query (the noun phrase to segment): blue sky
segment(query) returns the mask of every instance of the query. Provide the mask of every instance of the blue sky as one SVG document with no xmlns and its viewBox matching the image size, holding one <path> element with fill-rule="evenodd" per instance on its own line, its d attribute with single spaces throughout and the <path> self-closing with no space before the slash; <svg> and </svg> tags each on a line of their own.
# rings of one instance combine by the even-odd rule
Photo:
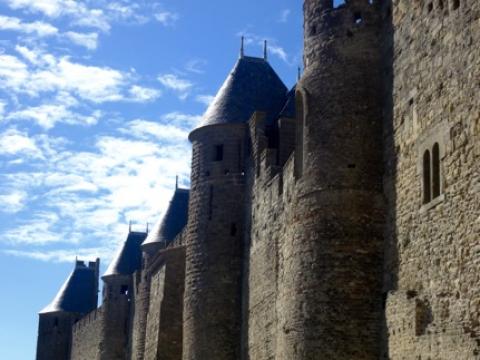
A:
<svg viewBox="0 0 480 360">
<path fill-rule="evenodd" d="M 38 311 L 52 299 L 72 268 L 75 256 L 86 260 L 101 256 L 103 270 L 113 251 L 126 237 L 129 221 L 133 221 L 138 229 L 143 229 L 146 222 L 154 223 L 160 218 L 173 191 L 176 173 L 182 186 L 189 186 L 190 147 L 186 135 L 196 124 L 238 57 L 240 33 L 246 36 L 246 55 L 261 56 L 263 39 L 269 40 L 269 60 L 289 88 L 294 84 L 302 53 L 302 2 L 293 0 L 231 1 L 219 0 L 111 1 L 77 0 L 0 0 L 0 265 L 3 276 L 0 310 L 0 359 L 33 359 L 35 351 Z"/>
</svg>

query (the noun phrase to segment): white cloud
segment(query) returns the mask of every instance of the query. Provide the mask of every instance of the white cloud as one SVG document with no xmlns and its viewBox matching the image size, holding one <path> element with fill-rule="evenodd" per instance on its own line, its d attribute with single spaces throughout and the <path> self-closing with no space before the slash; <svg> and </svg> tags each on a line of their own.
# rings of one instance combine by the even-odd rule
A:
<svg viewBox="0 0 480 360">
<path fill-rule="evenodd" d="M 42 104 L 44 105 L 28 107 L 27 108 L 9 113 L 6 119 L 9 120 L 29 120 L 34 122 L 41 127 L 45 129 L 53 128 L 56 124 L 60 122 L 73 125 L 95 125 L 101 116 L 101 112 L 97 110 L 89 115 L 84 115 L 73 112 L 66 106 L 61 104 Z"/>
<path fill-rule="evenodd" d="M 283 9 L 279 17 L 278 21 L 282 23 L 286 23 L 287 22 L 289 17 L 291 13 L 291 10 L 289 9 Z"/>
<path fill-rule="evenodd" d="M 162 119 L 170 123 L 176 124 L 176 125 L 190 130 L 196 127 L 200 122 L 203 116 L 199 115 L 195 115 L 179 112 L 171 112 L 163 115 Z"/>
<path fill-rule="evenodd" d="M 152 101 L 158 98 L 162 95 L 161 91 L 157 89 L 149 88 L 136 85 L 134 85 L 130 88 L 129 92 L 132 100 L 134 101 L 143 102 L 147 102 Z"/>
<path fill-rule="evenodd" d="M 140 139 L 153 139 L 165 142 L 172 142 L 176 143 L 182 141 L 186 141 L 188 136 L 188 130 L 184 128 L 170 124 L 163 124 L 146 120 L 138 119 L 127 123 L 127 126 L 120 131 Z"/>
<path fill-rule="evenodd" d="M 104 247 L 99 247 L 97 248 L 81 248 L 65 250 L 33 250 L 29 251 L 15 250 L 4 250 L 3 252 L 6 254 L 19 257 L 29 258 L 46 262 L 65 263 L 73 263 L 77 258 L 86 261 L 94 261 L 98 258 L 100 258 L 102 262 L 108 262 L 112 257 L 112 253 L 111 249 Z"/>
<path fill-rule="evenodd" d="M 196 101 L 205 105 L 208 106 L 212 103 L 215 97 L 211 95 L 197 95 L 195 99 Z"/>
<path fill-rule="evenodd" d="M 57 18 L 63 16 L 67 16 L 72 19 L 72 24 L 83 26 L 96 28 L 103 31 L 111 30 L 108 15 L 101 9 L 90 9 L 84 2 L 72 0 L 6 0 L 7 4 L 13 9 L 22 9 L 29 12 L 36 13 L 41 13 L 51 18 Z"/>
<path fill-rule="evenodd" d="M 27 63 L 12 55 L 0 55 L 0 86 L 17 94 L 25 93 L 35 97 L 45 93 L 60 94 L 76 102 L 75 97 L 95 103 L 100 103 L 116 101 L 130 101 L 145 102 L 154 100 L 161 95 L 161 90 L 145 87 L 132 83 L 136 77 L 133 72 L 123 72 L 112 68 L 87 65 L 72 61 L 69 57 L 57 57 L 38 49 L 30 49 L 24 46 L 17 45 L 15 49 L 27 62 Z M 187 95 L 193 84 L 185 80 L 178 78 L 173 75 L 167 75 L 161 78 L 165 86 L 179 92 L 180 96 Z M 58 109 L 59 113 L 56 117 L 64 118 L 73 114 L 67 113 L 68 107 Z M 51 112 L 49 107 L 44 107 L 42 113 Z M 44 118 L 43 124 L 55 122 Z M 77 104 L 69 103 L 69 107 Z M 79 123 L 78 119 L 71 122 Z M 40 119 L 42 114 L 35 117 Z M 85 46 L 90 46 L 86 42 Z"/>
<path fill-rule="evenodd" d="M 287 63 L 289 63 L 289 59 L 288 55 L 284 49 L 280 46 L 272 44 L 271 43 L 268 47 L 268 51 L 279 58 L 283 61 Z"/>
<path fill-rule="evenodd" d="M 5 102 L 6 101 L 0 100 L 0 121 L 2 120 L 3 116 L 5 113 L 5 111 L 7 103 Z"/>
<path fill-rule="evenodd" d="M 6 194 L 0 194 L 0 212 L 11 213 L 15 213 L 21 211 L 25 207 L 25 203 L 27 198 L 27 193 L 24 191 L 15 191 L 15 190 L 11 192 Z"/>
<path fill-rule="evenodd" d="M 180 16 L 176 13 L 171 12 L 167 11 L 160 11 L 154 14 L 155 19 L 163 25 L 166 26 L 171 26 L 175 24 L 178 20 Z"/>
<path fill-rule="evenodd" d="M 0 155 L 18 155 L 34 157 L 35 158 L 42 157 L 41 152 L 36 143 L 35 140 L 29 137 L 28 134 L 19 131 L 15 129 L 9 129 L 0 134 Z"/>
<path fill-rule="evenodd" d="M 190 72 L 198 74 L 202 74 L 206 72 L 203 69 L 203 68 L 207 63 L 207 61 L 202 59 L 193 59 L 189 61 L 188 61 L 185 67 L 186 70 Z"/>
<path fill-rule="evenodd" d="M 56 35 L 58 33 L 58 29 L 50 24 L 41 21 L 37 21 L 28 23 L 22 22 L 19 18 L 4 16 L 0 15 L 0 30 L 9 30 L 16 31 L 28 34 L 35 34 L 40 37 Z"/>
<path fill-rule="evenodd" d="M 89 33 L 81 33 L 70 31 L 69 31 L 65 33 L 65 36 L 75 44 L 78 45 L 82 46 L 88 49 L 89 50 L 94 50 L 97 48 L 98 44 L 98 34 L 93 32 Z"/>
<path fill-rule="evenodd" d="M 188 97 L 189 93 L 193 87 L 194 84 L 190 81 L 186 79 L 181 78 L 174 74 L 164 74 L 157 77 L 161 84 L 167 88 L 176 92 L 181 99 L 185 99 Z"/>
</svg>

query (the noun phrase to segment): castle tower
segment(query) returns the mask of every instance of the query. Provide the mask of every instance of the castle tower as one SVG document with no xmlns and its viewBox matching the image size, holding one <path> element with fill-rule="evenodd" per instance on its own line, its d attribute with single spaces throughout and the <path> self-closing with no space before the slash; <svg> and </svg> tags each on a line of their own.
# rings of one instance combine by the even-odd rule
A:
<svg viewBox="0 0 480 360">
<path fill-rule="evenodd" d="M 344 5 L 334 9 L 332 0 L 304 0 L 305 71 L 296 88 L 297 140 L 295 154 L 296 199 L 294 205 L 294 215 L 290 224 L 294 229 L 294 236 L 283 245 L 284 272 L 281 276 L 279 326 L 277 341 L 278 359 L 301 360 L 327 359 L 344 360 L 379 359 L 382 304 L 382 232 L 383 218 L 382 171 L 382 79 L 380 37 L 380 17 L 377 1 L 361 0 L 347 0 Z"/>
<path fill-rule="evenodd" d="M 279 112 L 284 102 L 287 89 L 264 58 L 243 57 L 243 53 L 205 114 L 202 123 L 190 133 L 193 150 L 191 185 L 187 231 L 186 277 L 185 286 L 183 360 L 201 359 L 224 360 L 240 358 L 240 347 L 242 246 L 244 215 L 245 170 L 244 156 L 246 149 L 247 122 L 255 110 L 264 111 L 271 117 Z"/>
<path fill-rule="evenodd" d="M 70 355 L 72 325 L 84 315 L 96 308 L 98 299 L 99 258 L 94 262 L 89 262 L 87 267 L 83 261 L 76 261 L 74 269 L 52 302 L 39 313 L 39 322 L 36 360 L 49 360 L 53 359 L 64 360 L 69 359 Z"/>
<path fill-rule="evenodd" d="M 102 338 L 100 349 L 100 358 L 103 360 L 125 358 L 128 350 L 128 336 L 130 328 L 130 303 L 132 298 L 133 286 L 132 274 L 141 268 L 141 245 L 148 233 L 142 232 L 129 231 L 126 241 L 121 246 L 108 267 L 102 278 L 104 282 L 104 293 L 102 306 L 104 310 L 104 319 L 101 330 Z"/>
</svg>

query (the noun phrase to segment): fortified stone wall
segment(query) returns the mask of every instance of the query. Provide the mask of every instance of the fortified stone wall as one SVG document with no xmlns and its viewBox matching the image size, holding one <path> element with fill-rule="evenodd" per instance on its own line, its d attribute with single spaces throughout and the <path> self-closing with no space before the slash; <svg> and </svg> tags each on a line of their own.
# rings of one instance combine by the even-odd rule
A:
<svg viewBox="0 0 480 360">
<path fill-rule="evenodd" d="M 72 331 L 72 345 L 70 359 L 73 360 L 100 360 L 100 351 L 102 340 L 102 332 L 101 334 L 104 318 L 103 307 L 100 307 L 86 315 L 73 326 Z"/>
<path fill-rule="evenodd" d="M 386 192 L 389 206 L 388 224 L 386 233 L 385 288 L 389 295 L 386 304 L 387 347 L 386 352 L 390 359 L 480 359 L 480 246 L 478 242 L 480 231 L 480 87 L 479 79 L 480 59 L 480 2 L 476 0 L 453 0 L 433 1 L 393 0 L 392 64 L 393 76 L 393 119 L 387 117 L 385 125 Z"/>
<path fill-rule="evenodd" d="M 185 247 L 176 247 L 163 250 L 156 261 L 152 266 L 150 278 L 150 298 L 147 319 L 145 357 L 146 360 L 154 360 L 160 358 L 167 360 L 181 359 L 182 353 L 182 342 L 183 324 L 182 320 L 185 273 Z"/>
<path fill-rule="evenodd" d="M 244 272 L 245 281 L 244 302 L 244 359 L 276 359 L 277 332 L 285 331 L 278 319 L 283 310 L 277 303 L 279 280 L 281 273 L 289 270 L 282 268 L 281 248 L 286 237 L 293 236 L 287 225 L 291 212 L 287 210 L 292 200 L 294 188 L 293 165 L 293 156 L 287 161 L 285 168 L 272 177 L 271 172 L 274 168 L 267 158 L 268 151 L 263 151 L 260 157 L 260 169 L 258 177 L 252 170 L 251 189 L 250 187 L 251 203 L 247 210 L 251 215 L 246 244 L 246 256 L 247 262 Z"/>
</svg>

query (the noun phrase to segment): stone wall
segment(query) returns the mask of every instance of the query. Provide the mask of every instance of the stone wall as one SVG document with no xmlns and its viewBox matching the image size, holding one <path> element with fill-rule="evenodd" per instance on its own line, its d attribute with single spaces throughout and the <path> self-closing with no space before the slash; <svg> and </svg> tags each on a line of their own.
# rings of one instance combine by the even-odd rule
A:
<svg viewBox="0 0 480 360">
<path fill-rule="evenodd" d="M 480 249 L 479 245 L 480 223 L 480 90 L 479 80 L 480 58 L 480 2 L 476 0 L 415 1 L 410 0 L 393 1 L 392 69 L 393 73 L 393 118 L 386 118 L 385 128 L 386 190 L 389 206 L 388 225 L 386 231 L 385 288 L 388 293 L 386 304 L 387 345 L 384 353 L 391 359 L 480 359 Z M 423 157 L 427 150 L 431 156 L 436 142 L 440 149 L 440 195 L 425 203 L 424 188 L 426 183 Z"/>
<path fill-rule="evenodd" d="M 72 331 L 72 345 L 70 359 L 73 360 L 100 360 L 100 349 L 102 345 L 102 334 L 101 332 L 104 319 L 103 308 L 101 307 L 86 315 L 73 326 Z"/>
<path fill-rule="evenodd" d="M 52 359 L 65 360 L 69 359 L 72 339 L 71 330 L 75 320 L 81 316 L 80 314 L 61 312 L 52 313 L 40 314 L 39 318 L 38 337 L 37 341 L 36 360 L 48 360 Z"/>
</svg>

